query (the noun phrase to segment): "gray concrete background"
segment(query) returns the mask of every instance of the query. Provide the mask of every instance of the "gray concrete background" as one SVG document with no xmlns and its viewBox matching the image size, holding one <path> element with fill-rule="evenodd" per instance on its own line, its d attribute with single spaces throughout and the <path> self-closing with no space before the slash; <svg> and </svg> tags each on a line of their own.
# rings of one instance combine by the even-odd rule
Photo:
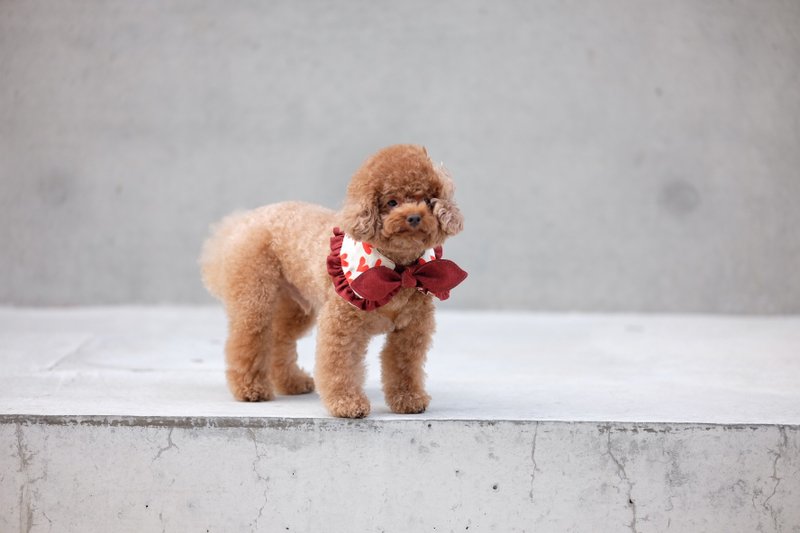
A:
<svg viewBox="0 0 800 533">
<path fill-rule="evenodd" d="M 349 176 L 370 152 L 394 142 L 421 142 L 454 173 L 467 228 L 445 251 L 472 274 L 446 307 L 772 313 L 800 311 L 800 3 L 795 1 L 511 2 L 243 2 L 7 1 L 0 2 L 0 303 L 44 305 L 118 303 L 207 302 L 195 261 L 208 224 L 233 209 L 296 198 L 338 207 Z"/>
</svg>

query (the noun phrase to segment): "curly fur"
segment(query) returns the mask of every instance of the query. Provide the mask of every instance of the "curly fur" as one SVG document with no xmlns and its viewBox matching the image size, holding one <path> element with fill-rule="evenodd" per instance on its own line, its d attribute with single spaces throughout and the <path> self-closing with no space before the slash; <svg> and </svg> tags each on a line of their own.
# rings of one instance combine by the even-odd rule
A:
<svg viewBox="0 0 800 533">
<path fill-rule="evenodd" d="M 437 246 L 463 229 L 463 219 L 453 199 L 454 185 L 445 168 L 433 164 L 422 146 L 396 145 L 381 150 L 362 165 L 351 179 L 343 209 L 338 213 L 318 206 L 297 202 L 280 203 L 226 217 L 212 228 L 212 234 L 203 247 L 201 262 L 204 283 L 210 292 L 224 302 L 229 320 L 229 335 L 226 343 L 227 381 L 234 398 L 244 401 L 265 401 L 277 394 L 301 394 L 313 391 L 315 381 L 297 365 L 296 340 L 318 322 L 315 374 L 316 386 L 326 408 L 337 417 L 360 418 L 368 415 L 371 407 L 363 391 L 365 373 L 364 358 L 371 335 L 388 333 L 381 355 L 382 383 L 387 404 L 395 413 L 418 413 L 427 409 L 430 399 L 424 388 L 424 363 L 435 326 L 431 298 L 412 288 L 403 289 L 386 305 L 370 313 L 356 309 L 336 294 L 325 267 L 332 227 L 338 226 L 355 238 L 369 242 L 401 266 L 415 261 L 426 248 Z M 408 220 L 413 214 L 421 218 L 415 227 Z"/>
</svg>

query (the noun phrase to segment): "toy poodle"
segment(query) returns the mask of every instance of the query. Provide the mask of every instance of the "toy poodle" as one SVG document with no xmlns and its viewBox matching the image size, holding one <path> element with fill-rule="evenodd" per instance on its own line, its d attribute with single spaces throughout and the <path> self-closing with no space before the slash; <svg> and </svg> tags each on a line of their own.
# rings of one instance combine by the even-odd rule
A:
<svg viewBox="0 0 800 533">
<path fill-rule="evenodd" d="M 204 245 L 201 261 L 204 282 L 209 291 L 225 303 L 230 330 L 225 347 L 228 385 L 235 398 L 242 401 L 267 401 L 277 394 L 304 394 L 317 389 L 326 408 L 336 417 L 359 418 L 369 415 L 370 404 L 364 392 L 365 354 L 372 335 L 387 333 L 381 356 L 382 383 L 386 402 L 394 413 L 422 413 L 431 401 L 424 387 L 424 363 L 435 327 L 432 295 L 442 299 L 467 276 L 455 263 L 441 258 L 441 246 L 446 238 L 461 232 L 464 220 L 453 199 L 453 181 L 443 166 L 433 164 L 423 146 L 395 145 L 383 149 L 365 161 L 352 177 L 341 212 L 306 203 L 286 202 L 228 216 L 212 228 L 212 235 Z M 297 365 L 296 340 L 306 333 L 316 320 L 318 329 L 314 380 Z"/>
</svg>

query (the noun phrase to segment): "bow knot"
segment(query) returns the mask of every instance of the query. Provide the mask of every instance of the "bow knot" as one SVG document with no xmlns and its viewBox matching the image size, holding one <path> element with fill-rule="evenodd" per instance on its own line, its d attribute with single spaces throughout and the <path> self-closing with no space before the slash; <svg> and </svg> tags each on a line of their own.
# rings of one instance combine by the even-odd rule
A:
<svg viewBox="0 0 800 533">
<path fill-rule="evenodd" d="M 403 288 L 409 288 L 416 287 L 417 283 L 417 280 L 414 275 L 411 269 L 408 268 L 402 271 L 400 283 Z"/>
<path fill-rule="evenodd" d="M 467 273 L 451 261 L 444 259 L 437 259 L 425 263 L 411 266 L 399 272 L 384 266 L 375 267 L 368 270 L 350 282 L 350 287 L 364 299 L 380 301 L 402 288 L 411 288 L 416 287 L 427 292 L 431 292 L 440 299 L 444 300 L 449 297 L 449 291 L 460 283 L 467 277 Z"/>
</svg>

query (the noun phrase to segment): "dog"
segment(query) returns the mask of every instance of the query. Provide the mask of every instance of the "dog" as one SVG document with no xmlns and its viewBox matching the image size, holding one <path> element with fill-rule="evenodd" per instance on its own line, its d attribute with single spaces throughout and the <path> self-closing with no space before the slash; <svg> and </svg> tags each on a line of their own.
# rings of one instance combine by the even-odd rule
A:
<svg viewBox="0 0 800 533">
<path fill-rule="evenodd" d="M 229 329 L 225 347 L 227 383 L 235 399 L 242 401 L 269 401 L 277 394 L 305 394 L 317 389 L 323 403 L 332 416 L 358 419 L 369 415 L 371 406 L 363 390 L 365 375 L 364 359 L 371 336 L 387 333 L 381 356 L 382 385 L 386 403 L 394 413 L 422 413 L 431 402 L 424 386 L 424 364 L 435 328 L 432 295 L 447 299 L 450 290 L 467 276 L 455 263 L 440 258 L 443 241 L 463 230 L 463 218 L 454 200 L 454 182 L 445 167 L 433 163 L 422 145 L 396 145 L 384 148 L 366 160 L 350 180 L 343 208 L 338 212 L 307 203 L 284 202 L 228 216 L 214 226 L 200 258 L 204 285 L 225 304 Z M 297 365 L 296 341 L 317 321 L 315 380 Z"/>
</svg>

